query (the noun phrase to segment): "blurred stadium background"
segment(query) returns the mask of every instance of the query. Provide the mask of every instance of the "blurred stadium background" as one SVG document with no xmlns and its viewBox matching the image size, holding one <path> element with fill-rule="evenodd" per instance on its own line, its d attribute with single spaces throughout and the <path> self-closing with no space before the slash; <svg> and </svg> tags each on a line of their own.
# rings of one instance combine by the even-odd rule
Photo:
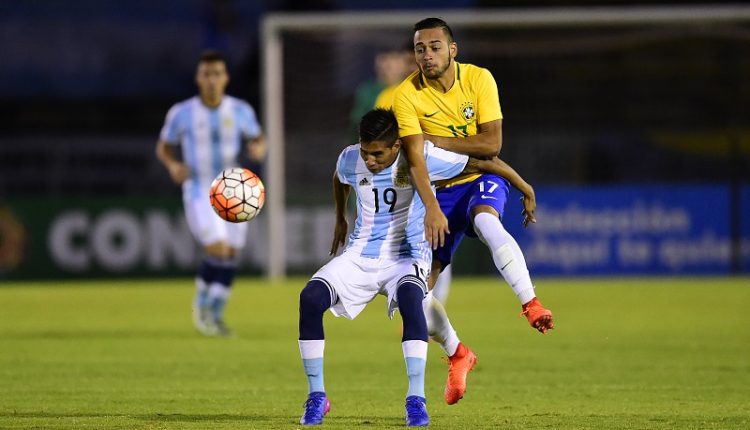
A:
<svg viewBox="0 0 750 430">
<path fill-rule="evenodd" d="M 400 46 L 411 37 L 410 26 L 383 29 L 319 28 L 281 30 L 283 74 L 265 75 L 263 23 L 313 12 L 317 18 L 412 13 L 426 4 L 408 0 L 198 0 L 64 1 L 0 1 L 0 417 L 0 428 L 294 428 L 305 391 L 296 342 L 297 291 L 327 256 L 332 230 L 330 176 L 339 150 L 352 142 L 350 115 L 357 86 L 374 78 L 373 57 L 378 50 Z M 523 231 L 517 193 L 508 205 L 505 225 L 520 242 L 544 302 L 554 311 L 558 327 L 550 336 L 535 334 L 517 314 L 517 301 L 494 274 L 491 258 L 478 242 L 466 241 L 455 263 L 456 282 L 447 308 L 463 339 L 481 356 L 467 399 L 450 409 L 440 401 L 445 372 L 438 347 L 431 347 L 426 382 L 434 428 L 687 429 L 746 429 L 750 424 L 750 332 L 744 318 L 750 294 L 750 13 L 742 4 L 714 5 L 688 1 L 434 0 L 429 13 L 446 18 L 465 13 L 525 16 L 536 24 L 493 26 L 454 25 L 461 60 L 490 68 L 498 82 L 505 121 L 502 155 L 537 189 L 539 223 Z M 281 283 L 268 283 L 270 207 L 250 224 L 250 242 L 227 318 L 239 335 L 227 341 L 203 338 L 189 325 L 192 277 L 199 255 L 182 215 L 180 192 L 154 157 L 155 142 L 169 106 L 194 94 L 195 59 L 207 47 L 226 53 L 232 77 L 228 92 L 251 102 L 267 127 L 269 120 L 283 124 L 282 183 L 267 179 L 268 194 L 284 212 L 285 269 L 292 277 Z M 326 428 L 391 428 L 402 425 L 403 360 L 397 347 L 398 323 L 384 321 L 380 301 L 353 323 L 326 317 L 328 382 L 335 406 Z M 541 23 L 552 16 L 580 17 L 600 10 L 604 15 L 681 16 L 685 19 L 597 21 L 577 25 Z M 283 96 L 266 97 L 263 84 L 279 77 Z M 272 102 L 282 102 L 282 118 L 269 115 Z"/>
<path fill-rule="evenodd" d="M 522 25 L 474 27 L 454 24 L 461 60 L 488 67 L 498 80 L 505 119 L 502 156 L 537 187 L 540 223 L 527 231 L 520 228 L 520 206 L 513 198 L 505 222 L 525 250 L 535 275 L 640 274 L 736 274 L 750 271 L 750 63 L 750 21 L 746 7 L 691 5 L 665 10 L 691 19 L 672 22 L 602 22 L 585 25 Z M 309 10 L 327 14 L 413 8 L 420 2 L 190 0 L 158 2 L 135 0 L 125 7 L 119 2 L 3 2 L 0 8 L 2 60 L 0 67 L 0 278 L 17 279 L 93 276 L 159 276 L 191 273 L 198 255 L 180 213 L 179 193 L 153 155 L 154 144 L 169 105 L 194 94 L 194 64 L 201 49 L 218 48 L 228 55 L 232 77 L 229 93 L 249 100 L 264 119 L 261 24 L 271 14 Z M 357 86 L 373 77 L 373 55 L 379 50 L 401 45 L 412 36 L 408 26 L 398 29 L 282 31 L 283 55 L 284 192 L 274 194 L 274 181 L 267 181 L 270 199 L 281 199 L 286 211 L 286 267 L 290 274 L 307 274 L 325 260 L 331 231 L 329 179 L 338 150 L 352 141 L 349 115 Z M 492 2 L 464 0 L 430 2 L 435 11 L 451 22 L 450 10 L 482 14 L 482 8 L 525 5 L 524 13 L 543 18 L 569 2 Z M 268 213 L 252 224 L 251 241 L 245 256 L 245 274 L 262 274 L 268 264 Z M 454 267 L 458 274 L 492 274 L 491 260 L 477 243 L 467 243 Z M 593 5 L 626 12 L 635 9 L 630 2 L 583 2 L 569 14 L 590 12 Z M 638 2 L 642 11 L 674 7 L 667 2 Z M 718 11 L 735 18 L 718 20 L 707 18 Z"/>
</svg>

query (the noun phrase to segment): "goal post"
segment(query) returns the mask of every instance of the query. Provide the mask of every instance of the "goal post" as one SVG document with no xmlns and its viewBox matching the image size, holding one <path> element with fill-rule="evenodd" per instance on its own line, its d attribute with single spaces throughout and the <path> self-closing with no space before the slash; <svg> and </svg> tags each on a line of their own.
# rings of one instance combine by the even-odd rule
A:
<svg viewBox="0 0 750 430">
<path fill-rule="evenodd" d="M 267 173 L 264 179 L 268 189 L 266 208 L 268 255 L 265 271 L 267 278 L 276 279 L 285 277 L 287 269 L 286 191 L 285 100 L 284 75 L 284 36 L 290 34 L 318 35 L 346 30 L 350 31 L 369 30 L 400 30 L 408 33 L 415 22 L 430 16 L 443 17 L 452 27 L 466 29 L 487 29 L 616 27 L 631 25 L 657 26 L 661 24 L 718 24 L 750 21 L 750 6 L 738 5 L 695 5 L 697 6 L 555 8 L 487 10 L 452 10 L 376 11 L 320 13 L 271 13 L 264 17 L 261 30 L 262 50 L 262 93 L 263 123 L 268 144 L 268 158 Z"/>
</svg>

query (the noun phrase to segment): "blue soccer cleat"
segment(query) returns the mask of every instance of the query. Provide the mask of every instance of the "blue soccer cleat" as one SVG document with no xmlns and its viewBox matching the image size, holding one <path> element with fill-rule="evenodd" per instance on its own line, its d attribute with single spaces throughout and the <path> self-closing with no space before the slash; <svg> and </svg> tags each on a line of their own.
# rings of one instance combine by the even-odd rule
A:
<svg viewBox="0 0 750 430">
<path fill-rule="evenodd" d="M 304 405 L 305 411 L 300 420 L 300 424 L 305 425 L 318 425 L 322 424 L 323 418 L 330 410 L 330 403 L 324 392 L 313 392 L 308 395 L 308 398 Z"/>
<path fill-rule="evenodd" d="M 429 417 L 426 410 L 426 399 L 419 396 L 410 396 L 406 398 L 405 410 L 406 408 L 406 426 L 411 426 L 420 427 L 429 425 Z"/>
</svg>

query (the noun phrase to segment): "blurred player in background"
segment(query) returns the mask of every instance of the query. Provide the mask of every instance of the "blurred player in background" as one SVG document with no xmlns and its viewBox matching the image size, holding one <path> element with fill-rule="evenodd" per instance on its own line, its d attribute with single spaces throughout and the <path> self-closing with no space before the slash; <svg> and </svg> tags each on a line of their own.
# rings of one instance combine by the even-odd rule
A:
<svg viewBox="0 0 750 430">
<path fill-rule="evenodd" d="M 247 225 L 229 223 L 221 219 L 211 208 L 209 200 L 209 190 L 212 180 L 225 168 L 238 166 L 241 153 L 246 150 L 246 157 L 257 164 L 265 158 L 266 148 L 261 129 L 253 109 L 247 102 L 224 94 L 229 80 L 226 62 L 220 54 L 214 51 L 207 51 L 199 59 L 195 78 L 200 94 L 176 104 L 169 110 L 157 144 L 156 155 L 168 171 L 173 181 L 182 186 L 185 215 L 193 235 L 203 246 L 204 256 L 198 268 L 196 280 L 196 294 L 193 306 L 193 320 L 196 327 L 202 334 L 227 336 L 231 333 L 222 316 L 229 297 L 237 265 L 236 258 L 246 241 Z M 179 145 L 182 154 L 177 154 Z"/>
<path fill-rule="evenodd" d="M 415 186 L 428 207 L 438 204 L 445 216 L 425 220 L 426 235 L 435 248 L 430 283 L 432 287 L 442 269 L 448 266 L 463 236 L 478 237 L 491 251 L 497 269 L 519 298 L 524 313 L 532 327 L 544 333 L 553 328 L 552 315 L 537 299 L 523 255 L 517 243 L 503 227 L 501 221 L 509 189 L 508 181 L 501 176 L 490 174 L 464 174 L 437 184 L 437 200 L 429 193 L 429 182 L 422 153 L 425 138 L 434 141 L 436 146 L 455 152 L 485 158 L 498 156 L 502 143 L 502 116 L 496 82 L 489 71 L 469 64 L 460 64 L 455 61 L 458 49 L 449 26 L 439 18 L 428 18 L 415 24 L 414 49 L 418 69 L 397 88 L 393 107 L 399 123 L 401 137 L 408 157 Z M 466 376 L 476 362 L 476 355 L 460 342 L 444 313 L 428 306 L 425 311 L 434 321 L 430 334 L 441 343 L 449 357 L 450 367 L 445 393 L 446 403 L 453 404 L 462 398 L 466 388 Z"/>
<path fill-rule="evenodd" d="M 359 137 L 358 132 L 359 123 L 362 117 L 375 106 L 390 109 L 390 104 L 381 104 L 382 100 L 392 98 L 392 92 L 398 84 L 416 68 L 413 49 L 410 44 L 401 47 L 379 51 L 374 58 L 374 65 L 375 77 L 359 85 L 356 90 L 354 104 L 350 113 L 350 132 L 352 141 L 357 141 Z"/>
<path fill-rule="evenodd" d="M 382 61 L 387 72 L 388 79 L 382 82 L 389 82 L 380 92 L 374 102 L 374 108 L 392 109 L 393 101 L 393 97 L 396 89 L 404 79 L 416 70 L 417 66 L 414 57 L 413 42 L 409 41 L 399 49 L 395 49 L 387 52 L 387 57 Z"/>
</svg>

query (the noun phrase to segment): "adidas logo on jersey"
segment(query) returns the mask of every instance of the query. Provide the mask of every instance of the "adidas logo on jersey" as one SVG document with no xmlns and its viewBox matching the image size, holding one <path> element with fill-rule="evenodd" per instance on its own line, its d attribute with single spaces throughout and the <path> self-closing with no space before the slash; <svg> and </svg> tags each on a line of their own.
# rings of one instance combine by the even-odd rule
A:
<svg viewBox="0 0 750 430">
<path fill-rule="evenodd" d="M 367 177 L 364 177 L 359 183 L 360 186 L 363 186 L 370 185 L 370 182 Z"/>
</svg>

